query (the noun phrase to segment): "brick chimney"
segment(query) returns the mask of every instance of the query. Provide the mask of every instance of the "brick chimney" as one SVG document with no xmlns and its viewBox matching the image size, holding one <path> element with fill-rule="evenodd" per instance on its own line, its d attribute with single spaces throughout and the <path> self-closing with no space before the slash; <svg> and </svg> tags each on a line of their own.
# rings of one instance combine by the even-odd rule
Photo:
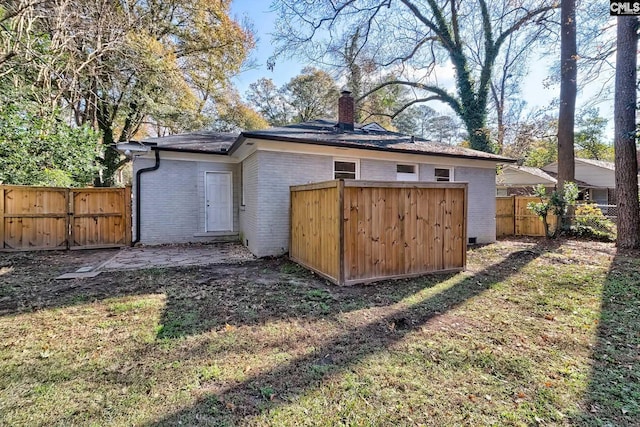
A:
<svg viewBox="0 0 640 427">
<path fill-rule="evenodd" d="M 341 130 L 346 131 L 353 131 L 354 129 L 355 102 L 353 97 L 351 96 L 351 92 L 347 90 L 343 90 L 340 97 L 338 101 L 338 126 Z"/>
</svg>

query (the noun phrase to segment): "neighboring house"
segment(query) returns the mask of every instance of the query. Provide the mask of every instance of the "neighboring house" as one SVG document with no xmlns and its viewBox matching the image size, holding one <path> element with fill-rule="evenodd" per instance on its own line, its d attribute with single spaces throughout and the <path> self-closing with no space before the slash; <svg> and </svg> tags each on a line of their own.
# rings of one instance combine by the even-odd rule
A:
<svg viewBox="0 0 640 427">
<path fill-rule="evenodd" d="M 557 183 L 556 178 L 548 173 L 539 168 L 510 164 L 502 167 L 496 177 L 496 184 L 497 196 L 510 196 L 514 195 L 523 196 L 532 195 L 534 187 L 541 184 L 544 185 L 548 192 L 552 191 L 555 187 Z"/>
<path fill-rule="evenodd" d="M 575 158 L 575 178 L 580 188 L 583 182 L 585 186 L 584 194 L 586 199 L 593 201 L 602 206 L 611 205 L 616 205 L 615 186 L 615 166 L 613 162 L 579 158 Z M 557 161 L 542 168 L 546 172 L 557 175 L 558 167 Z"/>
<path fill-rule="evenodd" d="M 339 101 L 339 121 L 321 120 L 234 135 L 204 132 L 150 139 L 142 142 L 152 150 L 134 159 L 134 234 L 142 244 L 153 244 L 208 241 L 219 239 L 238 239 L 257 256 L 280 255 L 288 251 L 290 226 L 290 186 L 330 180 L 335 178 L 394 181 L 453 181 L 468 182 L 468 235 L 480 244 L 495 241 L 495 171 L 498 164 L 513 162 L 508 158 L 464 148 L 435 143 L 388 131 L 376 124 L 361 126 L 353 123 L 354 101 L 348 92 L 344 92 Z"/>
</svg>

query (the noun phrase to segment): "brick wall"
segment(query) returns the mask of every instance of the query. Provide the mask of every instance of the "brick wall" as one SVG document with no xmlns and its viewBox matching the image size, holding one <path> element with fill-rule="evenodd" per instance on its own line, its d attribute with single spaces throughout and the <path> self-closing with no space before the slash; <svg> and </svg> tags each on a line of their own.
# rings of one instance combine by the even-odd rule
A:
<svg viewBox="0 0 640 427">
<path fill-rule="evenodd" d="M 241 231 L 245 239 L 249 240 L 249 248 L 256 256 L 278 255 L 288 252 L 290 223 L 290 186 L 329 180 L 332 179 L 333 163 L 333 158 L 328 156 L 262 151 L 258 151 L 252 157 L 256 156 L 257 170 L 257 203 L 255 216 L 246 215 L 247 222 L 243 221 L 243 227 Z M 254 161 L 250 157 L 246 160 Z"/>
<path fill-rule="evenodd" d="M 166 153 L 161 152 L 160 169 L 141 174 L 141 243 L 148 244 L 180 243 L 209 241 L 218 239 L 221 233 L 205 233 L 205 171 L 227 171 L 232 173 L 234 192 L 233 220 L 235 232 L 239 227 L 238 215 L 239 199 L 239 170 L 237 164 L 205 161 L 171 160 Z M 150 158 L 137 158 L 134 163 L 134 174 L 141 168 L 153 166 L 154 160 Z M 134 237 L 135 235 L 135 198 L 134 196 L 133 217 Z M 134 195 L 138 191 L 134 184 Z"/>
</svg>

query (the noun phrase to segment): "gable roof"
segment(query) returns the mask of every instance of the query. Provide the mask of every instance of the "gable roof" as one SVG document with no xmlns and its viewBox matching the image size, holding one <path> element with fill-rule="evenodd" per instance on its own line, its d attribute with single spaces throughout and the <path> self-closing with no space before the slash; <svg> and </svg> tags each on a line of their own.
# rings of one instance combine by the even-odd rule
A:
<svg viewBox="0 0 640 427">
<path fill-rule="evenodd" d="M 507 165 L 502 169 L 502 173 L 496 176 L 497 185 L 514 186 L 525 186 L 532 185 L 532 183 L 541 184 L 553 185 L 557 184 L 557 180 L 555 177 L 539 168 L 526 166 L 514 165 Z M 528 179 L 525 178 L 529 175 Z"/>
<path fill-rule="evenodd" d="M 442 143 L 386 130 L 379 125 L 374 126 L 355 124 L 353 131 L 343 131 L 338 128 L 336 121 L 323 119 L 262 130 L 243 132 L 240 137 L 229 150 L 231 154 L 248 138 L 327 146 L 417 154 L 483 160 L 510 163 L 516 161 L 506 157 Z"/>
<path fill-rule="evenodd" d="M 582 158 L 575 158 L 574 161 L 576 163 L 580 163 L 590 165 L 609 170 L 614 171 L 615 169 L 615 165 L 613 162 L 598 160 Z M 546 165 L 541 168 L 547 171 L 557 171 L 558 161 Z"/>
<path fill-rule="evenodd" d="M 597 160 L 581 158 L 576 158 L 575 161 L 596 166 L 614 171 L 615 169 L 615 165 L 613 162 Z"/>
</svg>

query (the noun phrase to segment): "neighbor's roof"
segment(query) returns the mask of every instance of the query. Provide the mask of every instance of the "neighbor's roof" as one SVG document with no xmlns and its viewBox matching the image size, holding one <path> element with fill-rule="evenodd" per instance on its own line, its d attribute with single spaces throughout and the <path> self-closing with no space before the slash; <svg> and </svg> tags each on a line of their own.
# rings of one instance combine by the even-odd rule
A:
<svg viewBox="0 0 640 427">
<path fill-rule="evenodd" d="M 520 165 L 508 165 L 504 167 L 503 171 L 512 170 L 523 172 L 535 176 L 552 183 L 557 183 L 556 178 L 548 173 L 539 168 L 535 167 L 526 166 Z"/>
<path fill-rule="evenodd" d="M 581 163 L 591 165 L 605 169 L 615 171 L 615 165 L 613 162 L 598 160 L 582 158 L 575 158 L 575 163 Z M 548 165 L 544 166 L 544 170 L 545 169 L 557 168 L 558 162 L 553 162 Z"/>
<path fill-rule="evenodd" d="M 576 158 L 575 161 L 596 166 L 607 169 L 611 170 L 615 170 L 615 165 L 613 162 L 597 160 L 581 158 Z"/>
<path fill-rule="evenodd" d="M 320 119 L 313 121 L 262 130 L 243 132 L 240 137 L 228 151 L 233 152 L 247 138 L 310 144 L 328 146 L 334 146 L 381 151 L 401 152 L 415 154 L 487 160 L 501 162 L 514 162 L 513 159 L 497 155 L 432 141 L 386 130 L 377 130 L 378 127 L 356 124 L 354 131 L 342 131 L 337 126 L 336 121 Z"/>
<path fill-rule="evenodd" d="M 240 134 L 234 133 L 226 133 L 207 131 L 198 131 L 189 133 L 172 135 L 163 137 L 149 138 L 142 140 L 144 144 L 156 147 L 161 150 L 167 151 L 200 152 L 207 153 L 226 154 L 228 149 L 237 139 Z"/>
</svg>

